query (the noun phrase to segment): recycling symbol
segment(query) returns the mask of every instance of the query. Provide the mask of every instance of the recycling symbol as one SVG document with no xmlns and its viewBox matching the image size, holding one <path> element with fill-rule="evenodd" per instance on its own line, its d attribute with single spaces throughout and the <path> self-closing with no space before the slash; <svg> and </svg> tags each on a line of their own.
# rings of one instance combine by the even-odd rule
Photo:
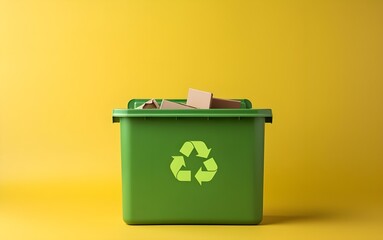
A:
<svg viewBox="0 0 383 240">
<path fill-rule="evenodd" d="M 212 180 L 215 175 L 217 171 L 218 167 L 213 157 L 209 158 L 209 154 L 211 150 L 207 148 L 206 144 L 202 141 L 186 141 L 183 145 L 180 150 L 181 156 L 172 156 L 173 159 L 170 165 L 170 168 L 173 174 L 178 181 L 186 182 L 190 182 L 192 177 L 190 176 L 192 175 L 191 170 L 181 170 L 182 166 L 186 168 L 185 160 L 184 157 L 189 157 L 193 150 L 195 149 L 197 153 L 196 156 L 206 160 L 203 163 L 206 169 L 207 170 L 203 170 L 201 166 L 194 176 L 200 185 L 204 182 L 208 182 Z"/>
</svg>

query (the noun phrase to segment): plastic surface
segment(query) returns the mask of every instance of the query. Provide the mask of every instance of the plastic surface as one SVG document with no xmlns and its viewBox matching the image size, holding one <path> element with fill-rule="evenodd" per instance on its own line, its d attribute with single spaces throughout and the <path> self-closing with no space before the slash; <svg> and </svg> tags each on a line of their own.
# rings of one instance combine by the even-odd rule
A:
<svg viewBox="0 0 383 240">
<path fill-rule="evenodd" d="M 243 109 L 183 110 L 141 110 L 129 109 L 113 111 L 113 122 L 120 122 L 122 171 L 123 213 L 124 221 L 129 224 L 258 224 L 262 220 L 263 194 L 264 128 L 265 122 L 271 122 L 272 117 L 271 110 L 263 110 L 251 109 L 251 103 L 247 100 L 242 100 Z M 129 103 L 129 108 L 133 108 L 146 100 L 134 100 Z"/>
</svg>

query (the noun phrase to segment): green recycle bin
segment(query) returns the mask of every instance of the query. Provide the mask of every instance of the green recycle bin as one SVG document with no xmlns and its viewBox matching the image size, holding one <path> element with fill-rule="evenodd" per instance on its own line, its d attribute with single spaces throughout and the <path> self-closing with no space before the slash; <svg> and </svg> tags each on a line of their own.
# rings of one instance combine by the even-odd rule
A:
<svg viewBox="0 0 383 240">
<path fill-rule="evenodd" d="M 120 122 L 122 174 L 123 219 L 128 224 L 258 224 L 262 221 L 263 205 L 264 129 L 265 123 L 272 123 L 272 114 L 271 109 L 253 109 L 250 100 L 241 100 L 241 109 L 184 109 L 180 110 L 158 109 L 133 109 L 149 99 L 133 99 L 128 104 L 128 109 L 113 109 L 113 122 Z M 176 102 L 185 103 L 184 99 L 172 99 Z"/>
</svg>

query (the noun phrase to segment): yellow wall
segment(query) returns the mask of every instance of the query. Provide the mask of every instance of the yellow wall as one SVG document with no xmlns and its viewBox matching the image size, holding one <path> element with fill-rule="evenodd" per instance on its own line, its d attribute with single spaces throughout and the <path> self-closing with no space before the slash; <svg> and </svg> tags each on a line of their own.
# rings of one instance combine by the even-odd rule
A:
<svg viewBox="0 0 383 240">
<path fill-rule="evenodd" d="M 111 109 L 124 107 L 130 98 L 185 98 L 189 87 L 210 91 L 223 98 L 249 98 L 256 108 L 273 108 L 274 123 L 266 127 L 265 179 L 265 211 L 269 212 L 332 205 L 379 204 L 383 199 L 383 159 L 382 154 L 383 132 L 383 1 L 365 0 L 293 1 L 207 0 L 55 0 L 12 1 L 0 0 L 0 185 L 19 183 L 91 182 L 95 179 L 119 186 L 120 176 L 119 125 L 111 123 Z"/>
</svg>

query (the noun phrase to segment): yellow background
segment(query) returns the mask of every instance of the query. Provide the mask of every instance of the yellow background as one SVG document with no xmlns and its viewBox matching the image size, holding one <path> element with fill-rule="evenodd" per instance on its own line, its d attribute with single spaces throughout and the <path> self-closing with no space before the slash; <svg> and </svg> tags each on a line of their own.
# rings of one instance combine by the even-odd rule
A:
<svg viewBox="0 0 383 240">
<path fill-rule="evenodd" d="M 382 237 L 383 213 L 383 160 L 382 156 L 383 130 L 383 1 L 365 0 L 269 1 L 225 0 L 0 0 L 0 239 L 231 239 L 361 239 Z M 185 98 L 189 87 L 210 91 L 220 98 L 250 98 L 255 108 L 273 108 L 274 123 L 266 126 L 264 224 L 259 226 L 128 226 L 123 223 L 121 205 L 119 126 L 111 121 L 112 108 L 124 108 L 130 98 Z"/>
</svg>

